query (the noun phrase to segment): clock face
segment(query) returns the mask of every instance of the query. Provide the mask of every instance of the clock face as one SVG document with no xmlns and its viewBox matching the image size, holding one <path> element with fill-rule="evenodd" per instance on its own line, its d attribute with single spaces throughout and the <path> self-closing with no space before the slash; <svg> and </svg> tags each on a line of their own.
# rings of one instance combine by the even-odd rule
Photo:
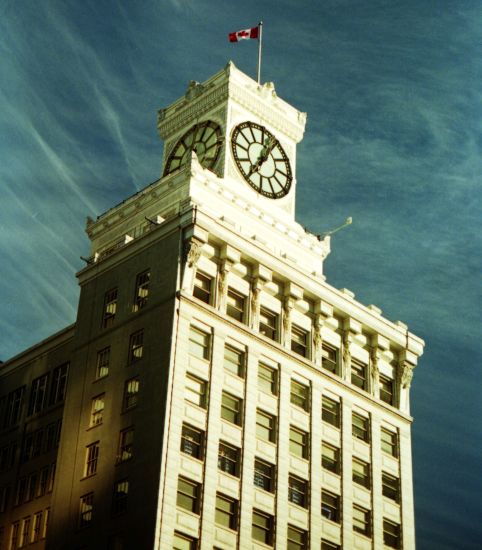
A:
<svg viewBox="0 0 482 550">
<path fill-rule="evenodd" d="M 245 180 L 259 193 L 267 197 L 275 199 L 283 197 L 289 192 L 292 181 L 292 174 L 289 160 L 283 148 L 277 139 L 264 127 L 252 122 L 244 122 L 236 127 L 233 131 L 231 141 L 233 156 L 238 167 Z"/>
<path fill-rule="evenodd" d="M 186 163 L 192 151 L 195 151 L 200 162 L 204 168 L 212 169 L 218 158 L 222 142 L 221 129 L 219 125 L 211 121 L 205 121 L 195 125 L 186 132 L 178 141 L 169 155 L 164 170 L 164 176 L 173 172 L 183 167 Z"/>
</svg>

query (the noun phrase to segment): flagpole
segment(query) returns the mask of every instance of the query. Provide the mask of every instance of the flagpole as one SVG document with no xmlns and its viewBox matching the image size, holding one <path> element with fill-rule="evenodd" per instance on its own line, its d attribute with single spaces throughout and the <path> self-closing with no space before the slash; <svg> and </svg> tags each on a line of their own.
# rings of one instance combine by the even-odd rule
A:
<svg viewBox="0 0 482 550">
<path fill-rule="evenodd" d="M 258 60 L 257 77 L 257 81 L 258 85 L 260 85 L 261 73 L 261 64 L 262 42 L 262 29 L 263 23 L 261 20 L 258 25 L 259 32 L 258 43 Z"/>
</svg>

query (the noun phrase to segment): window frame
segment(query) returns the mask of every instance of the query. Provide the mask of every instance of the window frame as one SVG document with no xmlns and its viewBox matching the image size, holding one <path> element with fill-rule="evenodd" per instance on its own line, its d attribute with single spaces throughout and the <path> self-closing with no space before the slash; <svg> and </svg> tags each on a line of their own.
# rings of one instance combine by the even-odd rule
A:
<svg viewBox="0 0 482 550">
<path fill-rule="evenodd" d="M 352 481 L 358 485 L 366 488 L 370 490 L 371 484 L 371 467 L 370 463 L 364 461 L 356 457 L 352 457 Z M 357 468 L 354 466 L 357 465 Z"/>
<path fill-rule="evenodd" d="M 49 377 L 50 373 L 46 373 L 32 380 L 31 386 L 28 409 L 27 416 L 31 416 L 40 412 L 44 409 L 47 404 L 47 392 Z"/>
<path fill-rule="evenodd" d="M 308 481 L 297 476 L 289 473 L 288 480 L 288 502 L 292 503 L 305 509 L 309 507 L 309 483 Z"/>
<path fill-rule="evenodd" d="M 124 478 L 114 482 L 113 492 L 112 499 L 112 515 L 116 516 L 126 512 L 128 509 L 129 481 L 128 478 Z"/>
<path fill-rule="evenodd" d="M 296 456 L 303 459 L 308 459 L 309 457 L 310 434 L 299 428 L 292 425 L 290 425 L 289 432 L 289 451 L 291 455 Z M 301 436 L 301 440 L 299 441 L 292 436 L 297 435 Z"/>
<path fill-rule="evenodd" d="M 246 352 L 226 343 L 224 348 L 224 352 L 223 363 L 224 370 L 240 378 L 244 378 L 245 374 L 246 360 Z M 230 355 L 231 354 L 236 357 L 237 361 L 232 361 Z"/>
<path fill-rule="evenodd" d="M 104 296 L 104 300 L 102 314 L 102 322 L 101 324 L 102 328 L 108 328 L 114 323 L 117 312 L 118 294 L 118 287 L 114 287 L 105 292 Z"/>
<path fill-rule="evenodd" d="M 260 409 L 256 409 L 256 438 L 266 442 L 276 443 L 277 439 L 277 417 Z M 268 420 L 270 425 L 265 425 L 260 423 L 259 420 L 260 416 Z M 260 437 L 260 429 L 267 431 L 268 437 Z"/>
<path fill-rule="evenodd" d="M 299 528 L 292 525 L 288 524 L 287 529 L 287 550 L 305 550 L 308 548 L 307 543 L 307 531 Z M 299 534 L 299 539 L 292 538 L 293 536 Z"/>
<path fill-rule="evenodd" d="M 366 443 L 370 443 L 370 418 L 362 415 L 352 410 L 352 436 L 357 439 Z"/>
<path fill-rule="evenodd" d="M 207 381 L 197 377 L 189 372 L 187 372 L 185 379 L 185 391 L 184 400 L 200 408 L 205 409 L 207 405 Z M 199 391 L 195 391 L 193 387 L 187 385 L 188 380 L 199 385 Z M 190 395 L 194 396 L 195 394 L 199 398 L 195 400 L 189 398 Z"/>
<path fill-rule="evenodd" d="M 395 398 L 394 385 L 394 380 L 390 378 L 380 374 L 379 379 L 379 394 L 380 400 L 387 404 L 393 406 L 395 405 L 394 396 Z M 389 385 L 389 389 L 385 388 Z"/>
<path fill-rule="evenodd" d="M 105 347 L 97 352 L 96 367 L 96 372 L 95 379 L 97 380 L 108 376 L 109 372 L 111 345 Z"/>
<path fill-rule="evenodd" d="M 195 481 L 189 479 L 183 476 L 178 476 L 176 504 L 177 507 L 192 513 L 199 515 L 200 505 L 201 484 Z M 179 502 L 181 499 L 185 499 L 185 501 L 190 503 L 190 506 L 185 506 Z M 188 486 L 192 488 L 192 492 L 190 493 L 183 490 Z M 183 484 L 184 486 L 182 491 L 180 485 Z"/>
<path fill-rule="evenodd" d="M 218 448 L 218 470 L 219 470 L 234 477 L 239 477 L 241 466 L 240 461 L 241 453 L 239 448 L 224 441 L 220 441 Z"/>
<path fill-rule="evenodd" d="M 186 550 L 185 546 L 181 547 L 182 546 L 176 546 L 177 542 L 176 543 L 176 538 L 183 540 L 189 543 L 189 547 L 188 550 L 197 550 L 198 546 L 198 539 L 195 538 L 175 530 L 173 538 L 173 550 Z"/>
<path fill-rule="evenodd" d="M 92 476 L 96 474 L 98 465 L 100 450 L 100 441 L 96 441 L 86 446 L 84 470 L 84 478 Z"/>
<path fill-rule="evenodd" d="M 215 512 L 215 522 L 216 524 L 234 531 L 238 531 L 238 514 L 239 502 L 234 498 L 218 492 L 216 493 Z M 221 503 L 227 503 L 229 509 L 219 507 Z M 227 517 L 227 523 L 225 520 Z"/>
<path fill-rule="evenodd" d="M 189 346 L 189 354 L 200 359 L 208 361 L 210 359 L 211 343 L 211 334 L 201 329 L 194 325 L 190 325 L 188 342 Z M 200 337 L 202 340 L 197 340 L 194 336 Z"/>
<path fill-rule="evenodd" d="M 134 433 L 135 431 L 134 426 L 130 426 L 123 429 L 119 431 L 119 436 L 117 452 L 117 464 L 122 463 L 132 459 L 134 455 Z"/>
<path fill-rule="evenodd" d="M 91 525 L 93 520 L 94 494 L 94 492 L 90 492 L 85 494 L 80 497 L 79 514 L 78 526 L 80 529 L 85 528 Z"/>
<path fill-rule="evenodd" d="M 369 510 L 357 505 L 353 505 L 353 531 L 369 538 L 371 538 L 371 514 L 370 510 Z M 358 512 L 363 515 L 363 519 L 356 516 L 355 512 Z M 364 529 L 361 525 L 365 525 Z"/>
<path fill-rule="evenodd" d="M 400 501 L 400 478 L 392 475 L 386 472 L 382 471 L 382 495 L 398 504 Z"/>
<path fill-rule="evenodd" d="M 321 351 L 322 356 L 321 363 L 322 369 L 335 375 L 339 374 L 338 362 L 339 354 L 338 349 L 334 347 L 323 342 L 322 344 Z M 330 354 L 334 354 L 334 359 L 330 358 Z M 331 367 L 326 367 L 327 364 L 331 365 Z"/>
<path fill-rule="evenodd" d="M 257 380 L 258 384 L 258 388 L 262 391 L 271 395 L 278 396 L 278 377 L 279 373 L 278 369 L 272 367 L 260 361 L 258 363 L 258 375 Z M 269 372 L 272 376 L 265 375 Z"/>
<path fill-rule="evenodd" d="M 399 440 L 398 431 L 393 431 L 383 427 L 381 427 L 381 433 L 380 437 L 381 443 L 381 451 L 393 457 L 398 459 L 399 455 Z M 384 437 L 384 435 L 390 437 L 391 441 Z"/>
<path fill-rule="evenodd" d="M 294 379 L 291 379 L 290 392 L 290 403 L 300 408 L 305 411 L 309 411 L 310 405 L 310 386 L 301 383 Z"/>
<path fill-rule="evenodd" d="M 185 454 L 199 460 L 203 460 L 204 454 L 204 444 L 205 432 L 202 430 L 185 423 L 183 423 L 182 427 L 181 438 L 180 451 Z M 195 438 L 190 436 L 188 432 L 198 435 L 198 439 L 196 442 Z M 191 449 L 195 449 L 195 452 L 190 452 Z"/>
<path fill-rule="evenodd" d="M 69 368 L 70 365 L 69 362 L 65 362 L 57 367 L 52 371 L 52 375 L 50 387 L 49 406 L 51 406 L 64 401 L 66 393 L 67 387 Z"/>
<path fill-rule="evenodd" d="M 221 419 L 238 426 L 242 426 L 243 402 L 242 398 L 240 398 L 227 392 L 223 391 L 222 393 L 221 406 Z M 227 404 L 224 400 L 230 400 L 233 402 L 231 404 Z"/>
<path fill-rule="evenodd" d="M 267 308 L 260 306 L 259 321 L 259 333 L 263 335 L 273 341 L 278 342 L 279 338 L 279 314 L 275 313 Z M 269 320 L 273 321 L 270 325 Z M 262 319 L 265 318 L 266 322 Z"/>
<path fill-rule="evenodd" d="M 267 545 L 269 546 L 273 546 L 274 538 L 274 519 L 272 515 L 253 508 L 252 513 L 252 539 Z M 266 519 L 266 523 L 256 522 L 254 517 L 258 518 L 262 518 Z M 260 533 L 260 537 L 256 536 L 255 537 L 255 533 Z"/>
<path fill-rule="evenodd" d="M 259 458 L 255 457 L 254 462 L 254 471 L 253 482 L 254 486 L 270 493 L 275 493 L 275 465 L 267 462 Z M 261 483 L 257 483 L 257 480 L 261 480 Z"/>
<path fill-rule="evenodd" d="M 340 430 L 341 420 L 341 404 L 342 403 L 324 395 L 322 397 L 322 421 L 327 423 Z M 334 405 L 334 411 L 328 407 L 328 404 L 331 408 L 331 405 Z"/>
<path fill-rule="evenodd" d="M 123 404 L 123 410 L 126 411 L 131 409 L 137 406 L 140 386 L 139 376 L 135 376 L 125 381 L 124 385 Z M 136 383 L 136 391 L 130 391 L 130 385 Z"/>
<path fill-rule="evenodd" d="M 145 307 L 147 303 L 149 294 L 150 276 L 150 269 L 147 269 L 140 273 L 136 275 L 135 289 L 133 305 L 133 312 L 136 312 Z"/>
<path fill-rule="evenodd" d="M 105 408 L 105 392 L 92 398 L 91 403 L 91 408 L 89 426 L 91 428 L 103 424 L 103 419 Z M 102 407 L 97 408 L 95 403 L 101 403 Z"/>
<path fill-rule="evenodd" d="M 233 319 L 237 320 L 239 322 L 244 323 L 246 316 L 246 305 L 247 301 L 246 297 L 231 287 L 228 287 L 226 295 L 226 315 Z M 235 303 L 231 303 L 230 299 L 234 302 Z"/>
<path fill-rule="evenodd" d="M 368 365 L 359 361 L 352 359 L 351 364 L 351 369 L 350 380 L 351 384 L 355 386 L 364 391 L 368 391 Z"/>
<path fill-rule="evenodd" d="M 129 365 L 139 361 L 142 359 L 144 352 L 144 329 L 139 329 L 131 334 L 129 338 L 129 342 L 128 363 Z"/>
<path fill-rule="evenodd" d="M 322 468 L 336 475 L 340 475 L 341 471 L 340 448 L 332 445 L 322 441 Z M 334 458 L 332 458 L 325 453 L 325 450 L 333 451 Z"/>
<path fill-rule="evenodd" d="M 341 520 L 341 496 L 325 490 L 322 490 L 321 499 L 321 515 L 326 519 L 335 523 L 340 524 Z"/>
<path fill-rule="evenodd" d="M 209 305 L 212 305 L 212 290 L 213 278 L 206 274 L 197 270 L 194 277 L 193 290 L 193 296 L 203 302 Z M 199 281 L 206 284 L 207 288 L 202 284 L 195 284 Z"/>
<path fill-rule="evenodd" d="M 292 324 L 291 329 L 291 339 L 290 348 L 292 352 L 305 358 L 309 358 L 309 340 L 310 332 L 297 325 Z"/>
<path fill-rule="evenodd" d="M 383 517 L 383 544 L 390 548 L 397 549 L 397 550 L 401 548 L 401 536 L 402 532 L 401 525 L 391 521 Z M 391 532 L 387 529 L 388 526 L 396 528 Z"/>
</svg>

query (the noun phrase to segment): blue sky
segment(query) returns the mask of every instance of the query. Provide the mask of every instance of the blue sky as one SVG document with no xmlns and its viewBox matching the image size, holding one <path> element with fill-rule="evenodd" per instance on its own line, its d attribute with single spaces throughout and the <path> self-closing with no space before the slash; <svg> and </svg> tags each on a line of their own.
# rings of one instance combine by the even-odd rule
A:
<svg viewBox="0 0 482 550">
<path fill-rule="evenodd" d="M 255 77 L 256 42 L 228 43 L 227 33 L 264 21 L 263 81 L 274 81 L 278 95 L 309 115 L 305 137 L 298 149 L 297 219 L 314 233 L 330 230 L 352 215 L 354 224 L 332 238 L 332 253 L 325 263 L 329 283 L 351 289 L 362 303 L 378 305 L 389 319 L 401 320 L 426 341 L 426 351 L 415 374 L 412 390 L 413 444 L 418 550 L 460 550 L 480 548 L 482 537 L 482 478 L 481 273 L 482 73 L 482 4 L 478 1 L 393 0 L 257 1 L 184 0 L 131 2 L 3 0 L 0 4 L 0 223 L 0 359 L 6 359 L 75 320 L 78 291 L 74 273 L 83 266 L 79 256 L 89 254 L 85 222 L 160 177 L 162 148 L 156 129 L 156 112 L 184 93 L 189 80 L 204 81 L 232 59 L 240 69 Z"/>
</svg>

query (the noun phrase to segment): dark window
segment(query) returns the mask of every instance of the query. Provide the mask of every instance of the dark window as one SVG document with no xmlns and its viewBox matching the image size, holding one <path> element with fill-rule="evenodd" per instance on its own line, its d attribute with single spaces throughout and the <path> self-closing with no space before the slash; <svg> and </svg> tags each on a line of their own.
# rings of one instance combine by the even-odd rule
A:
<svg viewBox="0 0 482 550">
<path fill-rule="evenodd" d="M 352 359 L 351 366 L 351 383 L 356 386 L 366 391 L 367 391 L 368 387 L 367 372 L 367 367 L 365 364 L 359 363 Z"/>
<path fill-rule="evenodd" d="M 4 427 L 8 427 L 16 425 L 19 422 L 22 408 L 23 400 L 25 392 L 25 385 L 9 393 L 8 395 L 4 419 Z"/>
<path fill-rule="evenodd" d="M 290 453 L 297 456 L 301 458 L 308 458 L 309 454 L 309 434 L 303 431 L 298 429 L 291 426 L 289 434 L 290 439 L 289 444 Z"/>
<path fill-rule="evenodd" d="M 242 409 L 242 400 L 227 393 L 223 392 L 222 395 L 221 414 L 221 418 L 227 421 L 237 425 L 241 425 Z"/>
<path fill-rule="evenodd" d="M 371 534 L 371 522 L 370 511 L 357 506 L 353 506 L 353 530 L 358 533 L 362 534 L 369 537 Z"/>
<path fill-rule="evenodd" d="M 303 530 L 290 525 L 288 525 L 287 540 L 287 550 L 307 550 L 308 546 L 307 539 L 307 531 Z"/>
<path fill-rule="evenodd" d="M 363 441 L 369 442 L 370 438 L 369 427 L 369 419 L 360 415 L 356 413 L 352 413 L 352 433 L 354 437 Z"/>
<path fill-rule="evenodd" d="M 200 300 L 208 304 L 211 304 L 212 298 L 211 292 L 212 284 L 212 278 L 205 275 L 197 271 L 195 276 L 193 292 L 193 295 Z"/>
<path fill-rule="evenodd" d="M 278 383 L 277 385 L 278 374 L 277 370 L 266 365 L 262 363 L 258 363 L 258 387 L 262 390 L 274 395 L 277 395 Z"/>
<path fill-rule="evenodd" d="M 383 472 L 382 475 L 382 494 L 386 497 L 398 503 L 400 495 L 400 489 L 399 478 L 395 477 Z"/>
<path fill-rule="evenodd" d="M 32 381 L 30 396 L 28 410 L 28 416 L 39 412 L 43 409 L 46 404 L 48 377 L 49 377 L 48 373 Z"/>
<path fill-rule="evenodd" d="M 204 431 L 192 427 L 184 423 L 182 429 L 181 444 L 181 452 L 191 456 L 198 459 L 203 459 L 203 454 Z"/>
<path fill-rule="evenodd" d="M 322 420 L 338 428 L 340 427 L 340 403 L 329 398 L 323 395 L 322 400 Z"/>
<path fill-rule="evenodd" d="M 93 509 L 94 493 L 90 493 L 85 495 L 80 498 L 79 523 L 79 528 L 86 527 L 91 524 L 93 517 Z"/>
<path fill-rule="evenodd" d="M 150 271 L 148 270 L 137 275 L 136 280 L 136 286 L 134 300 L 133 309 L 134 313 L 144 307 L 147 303 L 149 291 L 150 275 Z"/>
<path fill-rule="evenodd" d="M 340 496 L 331 493 L 326 491 L 322 491 L 322 497 L 321 512 L 322 516 L 336 523 L 340 523 Z"/>
<path fill-rule="evenodd" d="M 380 376 L 379 381 L 380 379 L 380 399 L 386 403 L 392 405 L 394 405 L 394 403 L 393 380 L 383 376 Z"/>
<path fill-rule="evenodd" d="M 97 356 L 96 373 L 96 378 L 98 379 L 107 376 L 109 372 L 110 352 L 110 345 L 98 352 Z"/>
<path fill-rule="evenodd" d="M 198 541 L 194 538 L 179 532 L 175 532 L 174 535 L 173 546 L 173 550 L 197 550 L 198 546 Z"/>
<path fill-rule="evenodd" d="M 274 525 L 273 516 L 270 515 L 255 509 L 254 508 L 252 519 L 252 538 L 257 541 L 261 542 L 269 546 L 273 546 L 274 534 Z"/>
<path fill-rule="evenodd" d="M 20 542 L 19 538 L 20 528 L 20 523 L 21 522 L 17 521 L 13 523 L 12 524 L 11 529 L 10 540 L 10 544 L 9 548 L 13 550 L 14 549 L 18 548 L 19 542 Z"/>
<path fill-rule="evenodd" d="M 245 359 L 245 353 L 230 346 L 226 345 L 224 352 L 224 368 L 231 373 L 235 375 L 240 377 L 244 377 Z"/>
<path fill-rule="evenodd" d="M 265 462 L 259 459 L 255 459 L 254 468 L 254 485 L 257 487 L 269 492 L 274 492 L 275 466 L 271 464 Z"/>
<path fill-rule="evenodd" d="M 354 458 L 352 464 L 352 478 L 354 482 L 366 488 L 370 488 L 370 465 L 363 461 Z"/>
<path fill-rule="evenodd" d="M 35 513 L 33 520 L 33 525 L 32 536 L 31 541 L 32 543 L 37 542 L 40 540 L 41 532 L 42 518 L 43 514 L 42 511 Z"/>
<path fill-rule="evenodd" d="M 291 403 L 300 407 L 307 412 L 309 409 L 309 386 L 304 385 L 294 380 L 291 380 L 291 386 L 290 399 Z"/>
<path fill-rule="evenodd" d="M 139 389 L 139 377 L 135 377 L 130 379 L 125 382 L 124 390 L 123 403 L 124 410 L 129 409 L 137 405 L 138 401 Z"/>
<path fill-rule="evenodd" d="M 190 402 L 195 404 L 203 408 L 206 406 L 206 382 L 188 373 L 186 374 L 186 378 L 185 399 Z"/>
<path fill-rule="evenodd" d="M 239 476 L 240 464 L 240 449 L 224 442 L 220 442 L 218 452 L 218 469 L 226 473 L 230 474 L 234 476 Z"/>
<path fill-rule="evenodd" d="M 194 356 L 203 359 L 209 359 L 210 347 L 210 335 L 192 326 L 191 325 L 189 336 L 189 353 Z"/>
<path fill-rule="evenodd" d="M 237 515 L 238 501 L 228 496 L 217 493 L 216 497 L 215 520 L 216 523 L 233 530 L 237 530 Z"/>
<path fill-rule="evenodd" d="M 130 336 L 129 345 L 129 349 L 128 362 L 132 363 L 141 359 L 143 355 L 143 329 L 137 331 Z"/>
<path fill-rule="evenodd" d="M 275 442 L 276 440 L 276 424 L 275 417 L 267 413 L 257 410 L 256 419 L 256 433 L 257 437 L 266 441 Z"/>
<path fill-rule="evenodd" d="M 49 404 L 52 405 L 63 401 L 65 397 L 67 382 L 69 363 L 66 363 L 54 369 L 52 376 L 51 386 L 50 393 Z"/>
<path fill-rule="evenodd" d="M 178 478 L 177 502 L 177 506 L 197 514 L 199 513 L 200 497 L 200 484 L 182 477 Z"/>
<path fill-rule="evenodd" d="M 340 473 L 340 449 L 325 443 L 322 443 L 322 467 L 327 470 L 333 473 L 338 474 Z"/>
<path fill-rule="evenodd" d="M 324 539 L 322 539 L 321 544 L 321 550 L 340 550 L 341 547 L 337 544 L 331 542 Z"/>
<path fill-rule="evenodd" d="M 97 471 L 98 460 L 100 447 L 99 448 L 99 443 L 98 441 L 86 447 L 86 458 L 85 463 L 84 476 L 90 476 L 96 473 Z"/>
<path fill-rule="evenodd" d="M 308 332 L 294 325 L 293 324 L 291 334 L 291 350 L 296 353 L 304 357 L 308 357 Z"/>
<path fill-rule="evenodd" d="M 381 430 L 381 445 L 382 451 L 394 457 L 398 457 L 398 438 L 397 433 L 383 428 Z"/>
<path fill-rule="evenodd" d="M 126 479 L 124 479 L 116 482 L 115 481 L 113 495 L 112 512 L 114 515 L 122 513 L 126 511 L 128 503 L 129 481 Z"/>
<path fill-rule="evenodd" d="M 307 481 L 292 475 L 290 475 L 288 479 L 288 500 L 293 503 L 306 508 L 308 504 L 308 483 Z"/>
<path fill-rule="evenodd" d="M 239 294 L 233 290 L 229 288 L 227 294 L 226 311 L 227 315 L 241 322 L 243 322 L 245 314 L 245 305 L 246 301 L 245 297 Z"/>
<path fill-rule="evenodd" d="M 337 350 L 325 344 L 322 344 L 322 368 L 334 374 L 338 374 L 337 363 Z"/>
<path fill-rule="evenodd" d="M 385 545 L 391 548 L 398 549 L 400 548 L 400 525 L 384 519 L 383 522 L 383 540 Z"/>
<path fill-rule="evenodd" d="M 134 449 L 133 445 L 134 435 L 134 429 L 132 426 L 121 431 L 119 436 L 119 440 L 117 458 L 117 462 L 123 462 L 132 458 Z"/>
<path fill-rule="evenodd" d="M 103 313 L 102 322 L 102 326 L 105 328 L 111 326 L 113 323 L 116 315 L 117 305 L 117 300 L 118 292 L 117 287 L 106 292 L 104 299 Z"/>
<path fill-rule="evenodd" d="M 277 331 L 278 320 L 278 316 L 274 313 L 262 307 L 260 309 L 259 325 L 259 329 L 260 333 L 269 338 L 276 341 L 278 340 Z"/>
</svg>

